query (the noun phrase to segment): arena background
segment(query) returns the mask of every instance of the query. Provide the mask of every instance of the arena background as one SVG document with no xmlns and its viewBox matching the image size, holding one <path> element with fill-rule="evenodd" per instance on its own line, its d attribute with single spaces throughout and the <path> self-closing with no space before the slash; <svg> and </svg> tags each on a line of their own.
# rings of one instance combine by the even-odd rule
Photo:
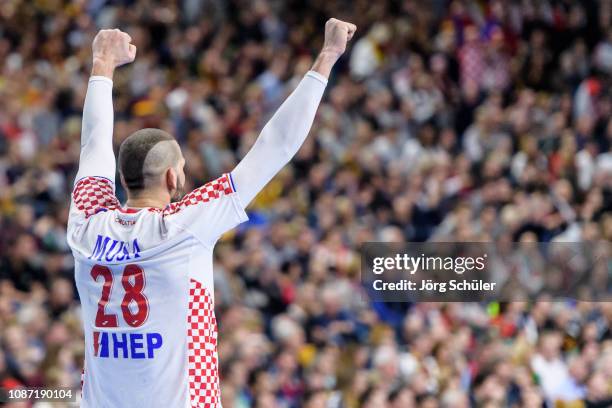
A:
<svg viewBox="0 0 612 408">
<path fill-rule="evenodd" d="M 538 301 L 526 303 L 403 303 L 371 304 L 360 297 L 358 245 L 366 241 L 463 240 L 612 241 L 612 93 L 612 2 L 604 1 L 384 1 L 47 0 L 1 0 L 0 9 L 0 387 L 31 386 L 79 387 L 84 345 L 65 228 L 70 191 L 78 161 L 81 112 L 90 68 L 91 42 L 98 28 L 117 27 L 129 32 L 138 48 L 137 61 L 115 73 L 115 147 L 135 129 L 158 126 L 175 135 L 184 149 L 189 188 L 230 171 L 250 146 L 268 117 L 309 68 L 321 44 L 325 19 L 335 17 L 358 24 L 357 37 L 334 71 L 310 137 L 292 162 L 273 180 L 249 210 L 250 221 L 222 239 L 216 250 L 215 278 L 223 407 L 544 407 L 612 407 L 612 303 Z"/>
</svg>

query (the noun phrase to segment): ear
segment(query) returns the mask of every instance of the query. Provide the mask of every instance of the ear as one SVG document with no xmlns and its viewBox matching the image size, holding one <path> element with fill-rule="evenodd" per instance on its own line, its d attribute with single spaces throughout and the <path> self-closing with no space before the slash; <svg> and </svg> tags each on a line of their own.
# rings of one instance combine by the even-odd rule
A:
<svg viewBox="0 0 612 408">
<path fill-rule="evenodd" d="M 178 175 L 175 170 L 174 168 L 168 168 L 165 175 L 166 177 L 166 186 L 171 196 L 175 193 L 174 192 L 178 189 Z"/>
</svg>

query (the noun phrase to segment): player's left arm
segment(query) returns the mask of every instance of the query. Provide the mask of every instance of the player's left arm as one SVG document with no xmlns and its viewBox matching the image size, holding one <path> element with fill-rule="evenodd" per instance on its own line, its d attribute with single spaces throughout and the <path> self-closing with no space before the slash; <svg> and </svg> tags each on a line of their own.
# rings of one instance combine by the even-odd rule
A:
<svg viewBox="0 0 612 408">
<path fill-rule="evenodd" d="M 242 206 L 246 207 L 259 192 L 291 159 L 297 152 L 305 140 L 312 126 L 316 112 L 324 92 L 331 69 L 346 49 L 347 43 L 353 36 L 357 27 L 353 24 L 332 18 L 325 24 L 325 36 L 323 48 L 312 67 L 293 92 L 284 102 L 263 129 L 255 143 L 243 159 L 231 173 L 231 177 Z"/>
<path fill-rule="evenodd" d="M 112 79 L 115 68 L 119 66 L 134 60 L 136 51 L 129 35 L 116 29 L 114 30 L 101 30 L 96 36 L 92 44 L 93 56 L 92 74 L 89 80 L 83 111 L 80 158 L 79 165 L 72 194 L 72 199 L 69 220 L 69 228 L 105 208 L 109 209 L 119 205 L 114 193 L 114 181 L 116 166 L 112 140 L 113 129 Z"/>
<path fill-rule="evenodd" d="M 81 148 L 79 166 L 75 182 L 87 177 L 103 177 L 114 183 L 116 165 L 112 141 L 113 129 L 112 78 L 116 67 L 133 61 L 136 53 L 136 47 L 130 43 L 132 38 L 126 33 L 115 30 L 101 30 L 96 36 L 92 44 L 93 58 L 92 72 L 89 81 L 83 112 L 81 139 Z"/>
</svg>

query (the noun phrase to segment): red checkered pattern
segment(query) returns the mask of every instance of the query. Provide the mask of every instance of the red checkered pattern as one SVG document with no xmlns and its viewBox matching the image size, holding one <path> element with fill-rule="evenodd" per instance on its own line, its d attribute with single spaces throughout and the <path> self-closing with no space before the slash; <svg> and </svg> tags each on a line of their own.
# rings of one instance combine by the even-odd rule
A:
<svg viewBox="0 0 612 408">
<path fill-rule="evenodd" d="M 212 298 L 208 290 L 198 281 L 191 279 L 190 283 L 188 325 L 188 375 L 190 399 L 193 408 L 216 408 L 220 406 L 220 397 L 217 358 L 217 327 Z"/>
<path fill-rule="evenodd" d="M 170 215 L 175 213 L 188 206 L 195 205 L 213 200 L 232 193 L 234 191 L 228 174 L 225 174 L 215 180 L 207 183 L 200 187 L 195 189 L 185 196 L 181 201 L 171 204 L 163 210 L 164 215 Z"/>
<path fill-rule="evenodd" d="M 85 213 L 86 218 L 95 214 L 102 208 L 111 210 L 120 207 L 120 203 L 115 196 L 112 182 L 108 179 L 96 177 L 86 177 L 78 181 L 73 191 L 73 201 L 77 209 Z"/>
<path fill-rule="evenodd" d="M 484 54 L 480 44 L 465 44 L 459 51 L 459 58 L 461 74 L 461 83 L 463 87 L 470 81 L 474 82 L 479 85 L 481 85 L 483 72 L 485 67 L 484 58 Z"/>
</svg>

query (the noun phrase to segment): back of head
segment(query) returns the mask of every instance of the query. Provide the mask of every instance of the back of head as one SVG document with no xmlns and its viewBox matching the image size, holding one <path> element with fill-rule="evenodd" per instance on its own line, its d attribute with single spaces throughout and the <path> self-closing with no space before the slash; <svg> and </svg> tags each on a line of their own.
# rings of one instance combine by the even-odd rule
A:
<svg viewBox="0 0 612 408">
<path fill-rule="evenodd" d="M 146 128 L 133 133 L 122 142 L 119 151 L 119 170 L 126 188 L 132 194 L 136 195 L 148 188 L 155 188 L 162 182 L 161 178 L 167 169 L 176 167 L 181 157 L 180 148 L 173 136 L 160 129 Z"/>
</svg>

